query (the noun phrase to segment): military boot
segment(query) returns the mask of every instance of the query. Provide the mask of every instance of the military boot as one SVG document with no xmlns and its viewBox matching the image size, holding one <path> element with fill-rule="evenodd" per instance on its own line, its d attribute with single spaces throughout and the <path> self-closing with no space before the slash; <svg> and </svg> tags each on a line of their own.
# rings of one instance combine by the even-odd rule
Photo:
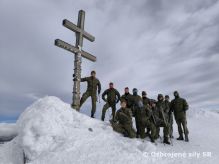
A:
<svg viewBox="0 0 219 164">
<path fill-rule="evenodd" d="M 185 136 L 185 142 L 189 142 L 189 139 L 187 133 Z"/>
<path fill-rule="evenodd" d="M 176 139 L 179 140 L 184 140 L 183 136 L 181 135 Z"/>
<path fill-rule="evenodd" d="M 152 143 L 155 143 L 155 139 L 152 137 L 151 136 L 149 133 L 149 137 Z"/>
<path fill-rule="evenodd" d="M 103 122 L 105 118 L 103 117 L 101 117 L 101 119 Z"/>
<path fill-rule="evenodd" d="M 125 130 L 123 133 L 124 137 L 129 137 L 129 135 Z"/>
<path fill-rule="evenodd" d="M 93 113 L 92 115 L 91 113 L 91 118 L 95 118 Z"/>
<path fill-rule="evenodd" d="M 170 145 L 170 143 L 168 139 L 168 137 L 164 137 L 163 143 L 166 144 Z"/>
</svg>

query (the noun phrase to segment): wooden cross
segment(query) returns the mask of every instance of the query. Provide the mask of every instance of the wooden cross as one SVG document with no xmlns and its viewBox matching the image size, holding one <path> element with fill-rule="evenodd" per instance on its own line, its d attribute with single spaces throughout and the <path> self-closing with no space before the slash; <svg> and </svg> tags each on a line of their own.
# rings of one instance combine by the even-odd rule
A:
<svg viewBox="0 0 219 164">
<path fill-rule="evenodd" d="M 82 50 L 83 42 L 83 38 L 85 38 L 92 42 L 95 40 L 95 37 L 91 35 L 84 30 L 85 12 L 86 11 L 80 10 L 78 16 L 78 20 L 77 25 L 74 24 L 66 19 L 63 20 L 63 26 L 67 28 L 76 33 L 76 45 L 74 46 L 63 41 L 59 39 L 56 39 L 55 41 L 55 45 L 59 47 L 69 51 L 75 54 L 74 68 L 73 81 L 74 81 L 72 103 L 72 108 L 79 110 L 80 108 L 80 90 L 81 70 L 81 58 L 83 57 L 94 62 L 96 61 L 96 57 L 87 52 L 86 52 Z"/>
</svg>

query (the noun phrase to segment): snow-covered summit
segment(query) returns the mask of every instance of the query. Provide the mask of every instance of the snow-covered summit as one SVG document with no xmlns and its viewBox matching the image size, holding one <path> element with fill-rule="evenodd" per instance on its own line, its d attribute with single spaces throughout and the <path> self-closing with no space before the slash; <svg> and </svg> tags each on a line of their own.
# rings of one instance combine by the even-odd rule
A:
<svg viewBox="0 0 219 164">
<path fill-rule="evenodd" d="M 70 164 L 74 163 L 81 164 L 112 164 L 110 163 L 117 164 L 124 163 L 128 164 L 165 163 L 209 163 L 207 164 L 215 163 L 219 160 L 217 147 L 219 146 L 219 133 L 217 132 L 219 123 L 219 116 L 217 113 L 201 111 L 197 112 L 191 112 L 188 119 L 188 127 L 190 131 L 189 135 L 190 139 L 189 143 L 173 140 L 173 146 L 163 145 L 160 140 L 157 140 L 158 145 L 154 145 L 147 140 L 125 138 L 121 135 L 114 132 L 108 123 L 95 119 L 89 117 L 76 111 L 71 109 L 70 105 L 65 103 L 56 97 L 50 97 L 48 96 L 38 100 L 25 110 L 19 118 L 17 122 L 17 126 L 18 136 L 12 141 L 1 146 L 0 147 L 0 164 L 23 164 L 23 153 L 30 164 Z M 171 153 L 184 153 L 185 151 L 187 157 L 180 157 L 162 156 L 162 153 L 171 155 Z M 204 157 L 203 153 L 211 152 L 211 156 Z M 174 127 L 174 137 L 178 136 L 176 127 Z M 193 156 L 188 156 L 194 152 Z M 196 154 L 200 152 L 200 156 Z"/>
<path fill-rule="evenodd" d="M 112 129 L 108 124 L 92 118 L 71 109 L 70 105 L 63 102 L 58 98 L 54 97 L 46 97 L 39 100 L 25 110 L 17 121 L 17 125 L 19 129 L 18 139 L 27 158 L 34 163 L 43 163 L 43 161 L 47 161 L 49 163 L 89 163 L 116 163 L 133 162 L 144 163 L 145 158 L 142 153 L 144 151 L 155 151 L 156 147 L 149 142 L 142 144 L 142 141 L 138 140 L 131 140 L 127 138 L 124 138 L 120 135 L 112 131 Z"/>
</svg>

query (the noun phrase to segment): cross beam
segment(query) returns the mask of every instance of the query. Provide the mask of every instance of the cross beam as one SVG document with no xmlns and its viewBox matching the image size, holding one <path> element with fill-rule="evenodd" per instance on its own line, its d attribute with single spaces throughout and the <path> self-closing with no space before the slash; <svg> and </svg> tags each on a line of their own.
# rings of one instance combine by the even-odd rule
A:
<svg viewBox="0 0 219 164">
<path fill-rule="evenodd" d="M 85 51 L 81 50 L 81 53 L 79 49 L 74 46 L 67 43 L 59 39 L 56 39 L 55 41 L 55 45 L 59 47 L 69 51 L 73 53 L 75 53 L 75 54 L 80 52 L 82 57 L 83 57 L 94 62 L 96 61 L 96 57 Z"/>
<path fill-rule="evenodd" d="M 73 31 L 74 32 L 78 33 L 82 33 L 83 37 L 87 39 L 92 42 L 95 40 L 95 37 L 91 35 L 82 29 L 81 29 L 71 22 L 66 19 L 64 19 L 63 22 L 63 26 L 64 26 L 69 29 Z"/>
<path fill-rule="evenodd" d="M 75 54 L 74 69 L 73 79 L 74 83 L 73 88 L 72 107 L 73 108 L 79 111 L 80 107 L 80 89 L 81 69 L 81 58 L 83 57 L 89 60 L 94 62 L 96 61 L 96 57 L 87 52 L 82 50 L 83 42 L 83 38 L 85 38 L 90 41 L 93 42 L 95 39 L 96 38 L 84 30 L 85 12 L 82 10 L 80 10 L 78 16 L 78 20 L 77 25 L 71 22 L 66 19 L 63 20 L 63 26 L 76 33 L 76 42 L 75 46 L 74 46 L 59 39 L 56 39 L 55 41 L 55 45 L 68 51 Z"/>
</svg>

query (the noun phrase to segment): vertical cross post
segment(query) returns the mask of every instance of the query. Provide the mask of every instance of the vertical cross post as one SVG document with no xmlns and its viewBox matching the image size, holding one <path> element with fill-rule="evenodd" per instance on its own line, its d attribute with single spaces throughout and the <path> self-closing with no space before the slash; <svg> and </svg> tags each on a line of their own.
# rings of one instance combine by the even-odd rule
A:
<svg viewBox="0 0 219 164">
<path fill-rule="evenodd" d="M 80 10 L 78 15 L 78 19 L 77 26 L 71 22 L 65 19 L 64 21 L 63 19 L 63 26 L 64 26 L 69 29 L 76 33 L 76 45 L 74 46 L 67 43 L 59 39 L 56 39 L 55 41 L 55 45 L 71 52 L 75 54 L 74 67 L 73 81 L 74 83 L 73 88 L 72 107 L 73 108 L 79 111 L 80 107 L 80 87 L 81 73 L 81 69 L 82 57 L 83 57 L 94 62 L 95 60 L 96 62 L 96 57 L 82 50 L 83 43 L 83 39 L 84 37 L 90 41 L 94 42 L 95 38 L 84 30 L 85 12 L 82 10 Z"/>
<path fill-rule="evenodd" d="M 81 57 L 81 52 L 80 54 L 83 44 L 83 33 L 78 33 L 80 32 L 76 33 L 76 48 L 80 49 L 79 50 L 75 55 L 74 71 L 73 82 L 74 80 L 73 90 L 72 105 L 73 109 L 74 107 L 78 112 L 80 108 L 80 88 L 81 70 L 81 62 L 82 64 Z M 85 12 L 82 10 L 80 10 L 78 16 L 78 20 L 77 25 L 82 31 L 84 30 Z"/>
</svg>

